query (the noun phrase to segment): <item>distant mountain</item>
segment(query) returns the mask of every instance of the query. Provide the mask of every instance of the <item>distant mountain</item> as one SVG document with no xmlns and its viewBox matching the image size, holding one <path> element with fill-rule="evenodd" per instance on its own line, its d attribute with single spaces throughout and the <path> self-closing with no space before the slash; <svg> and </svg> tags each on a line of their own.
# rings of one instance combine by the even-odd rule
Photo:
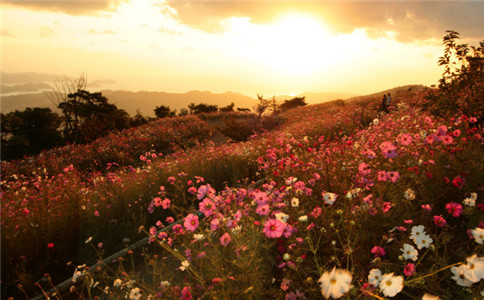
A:
<svg viewBox="0 0 484 300">
<path fill-rule="evenodd" d="M 59 75 L 29 72 L 23 73 L 11 73 L 1 72 L 1 76 L 0 79 L 3 84 L 17 84 L 36 83 L 48 81 L 53 81 L 57 79 L 64 77 Z"/>
<path fill-rule="evenodd" d="M 41 82 L 39 83 L 28 83 L 22 84 L 8 85 L 2 84 L 0 90 L 1 94 L 8 94 L 15 93 L 20 94 L 26 92 L 37 92 L 49 89 L 51 88 L 48 84 Z"/>
<path fill-rule="evenodd" d="M 105 90 L 101 93 L 108 98 L 109 102 L 115 104 L 118 108 L 126 110 L 131 116 L 135 115 L 138 109 L 145 116 L 154 116 L 154 109 L 158 106 L 164 105 L 169 107 L 178 111 L 182 108 L 187 108 L 190 103 L 198 104 L 203 103 L 214 105 L 221 107 L 228 106 L 233 102 L 236 108 L 252 108 L 258 100 L 238 93 L 231 92 L 221 93 L 213 93 L 206 91 L 192 91 L 184 93 L 151 92 L 143 91 L 136 92 L 126 91 L 119 91 Z M 28 107 L 48 107 L 55 111 L 57 110 L 55 106 L 47 96 L 47 92 L 42 93 L 18 95 L 10 96 L 2 96 L 1 101 L 1 109 L 2 113 L 6 113 L 17 110 L 23 110 Z"/>
<path fill-rule="evenodd" d="M 348 98 L 357 96 L 357 94 L 351 93 L 345 93 L 327 92 L 319 93 L 309 92 L 305 92 L 307 93 L 302 93 L 294 96 L 286 95 L 280 95 L 276 96 L 276 99 L 280 101 L 289 100 L 295 97 L 305 97 L 306 103 L 311 104 L 315 104 L 333 100 L 340 99 L 346 99 Z"/>
</svg>

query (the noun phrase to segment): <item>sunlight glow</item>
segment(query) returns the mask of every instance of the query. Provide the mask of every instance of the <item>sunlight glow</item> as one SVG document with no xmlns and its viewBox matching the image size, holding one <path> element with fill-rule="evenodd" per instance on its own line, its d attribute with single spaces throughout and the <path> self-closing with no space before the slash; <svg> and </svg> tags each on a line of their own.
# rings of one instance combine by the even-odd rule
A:
<svg viewBox="0 0 484 300">
<path fill-rule="evenodd" d="M 249 18 L 231 18 L 228 22 L 230 26 L 234 51 L 243 57 L 252 59 L 259 65 L 290 75 L 307 75 L 328 69 L 344 59 L 347 54 L 344 49 L 352 41 L 347 37 L 338 37 L 329 35 L 322 22 L 318 19 L 305 15 L 297 15 L 293 14 L 281 17 L 275 23 L 266 25 L 252 25 Z M 335 49 L 341 46 L 343 49 Z"/>
</svg>

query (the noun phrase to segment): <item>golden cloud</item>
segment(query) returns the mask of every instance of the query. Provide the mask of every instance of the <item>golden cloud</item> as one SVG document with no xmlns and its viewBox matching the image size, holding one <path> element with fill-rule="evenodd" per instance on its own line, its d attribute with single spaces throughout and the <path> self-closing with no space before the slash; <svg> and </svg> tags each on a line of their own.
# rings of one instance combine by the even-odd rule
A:
<svg viewBox="0 0 484 300">
<path fill-rule="evenodd" d="M 372 36 L 381 36 L 390 31 L 396 32 L 396 39 L 404 42 L 430 39 L 435 38 L 440 39 L 444 34 L 446 30 L 452 29 L 461 33 L 463 37 L 478 40 L 483 38 L 482 29 L 484 25 L 484 2 L 476 1 L 454 1 L 450 2 L 440 1 L 389 1 L 383 2 L 351 1 L 325 1 L 319 2 L 311 1 L 307 2 L 251 1 L 189 1 L 167 0 L 167 5 L 176 10 L 178 20 L 188 26 L 209 32 L 215 32 L 224 30 L 222 20 L 232 17 L 249 17 L 252 23 L 259 24 L 268 23 L 282 14 L 289 12 L 294 13 L 308 13 L 323 18 L 334 33 L 349 33 L 358 28 L 366 28 L 368 33 Z"/>
</svg>

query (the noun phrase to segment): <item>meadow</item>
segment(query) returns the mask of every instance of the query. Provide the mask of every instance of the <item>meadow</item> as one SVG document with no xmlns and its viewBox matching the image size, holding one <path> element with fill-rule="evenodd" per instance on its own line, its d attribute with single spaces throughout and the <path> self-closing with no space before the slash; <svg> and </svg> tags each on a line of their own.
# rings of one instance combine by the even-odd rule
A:
<svg viewBox="0 0 484 300">
<path fill-rule="evenodd" d="M 73 277 L 70 295 L 50 294 L 50 298 L 209 299 L 223 298 L 264 299 L 373 298 L 424 299 L 477 299 L 483 296 L 484 193 L 484 132 L 473 115 L 436 116 L 421 108 L 429 105 L 425 91 L 406 91 L 394 95 L 394 105 L 387 115 L 380 111 L 380 97 L 369 97 L 351 101 L 335 101 L 292 109 L 280 114 L 277 128 L 256 133 L 243 142 L 212 142 L 215 130 L 208 121 L 222 116 L 191 116 L 162 119 L 99 139 L 88 145 L 70 145 L 22 160 L 2 163 L 2 247 L 2 297 L 29 298 L 47 291 L 69 277 Z M 131 252 L 102 268 L 89 269 L 91 265 L 148 235 L 150 242 L 142 251 Z M 161 230 L 178 220 L 182 220 L 166 231 Z"/>
</svg>

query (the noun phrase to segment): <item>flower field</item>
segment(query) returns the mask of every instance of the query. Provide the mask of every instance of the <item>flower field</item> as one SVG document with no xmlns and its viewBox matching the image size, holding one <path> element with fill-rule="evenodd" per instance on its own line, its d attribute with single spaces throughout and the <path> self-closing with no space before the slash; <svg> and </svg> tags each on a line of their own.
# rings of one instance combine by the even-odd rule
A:
<svg viewBox="0 0 484 300">
<path fill-rule="evenodd" d="M 419 108 L 424 101 L 424 92 L 405 92 L 395 96 L 393 109 L 387 115 L 379 112 L 380 97 L 349 101 L 337 101 L 293 109 L 282 114 L 283 124 L 279 129 L 254 135 L 247 142 L 216 144 L 209 142 L 210 128 L 197 117 L 171 118 L 109 136 L 87 146 L 64 147 L 28 160 L 2 165 L 2 297 L 39 294 L 71 276 L 83 285 L 71 289 L 70 294 L 80 298 L 185 299 L 243 298 L 250 299 L 386 298 L 407 299 L 435 298 L 476 299 L 482 297 L 484 272 L 483 248 L 484 234 L 484 147 L 483 130 L 475 125 L 475 117 L 461 115 L 440 120 Z M 133 242 L 148 236 L 151 242 L 142 253 L 133 252 L 104 269 L 89 269 L 81 265 L 91 265 Z M 179 219 L 185 219 L 167 231 L 159 230 Z M 38 282 L 43 276 L 48 282 Z"/>
</svg>

